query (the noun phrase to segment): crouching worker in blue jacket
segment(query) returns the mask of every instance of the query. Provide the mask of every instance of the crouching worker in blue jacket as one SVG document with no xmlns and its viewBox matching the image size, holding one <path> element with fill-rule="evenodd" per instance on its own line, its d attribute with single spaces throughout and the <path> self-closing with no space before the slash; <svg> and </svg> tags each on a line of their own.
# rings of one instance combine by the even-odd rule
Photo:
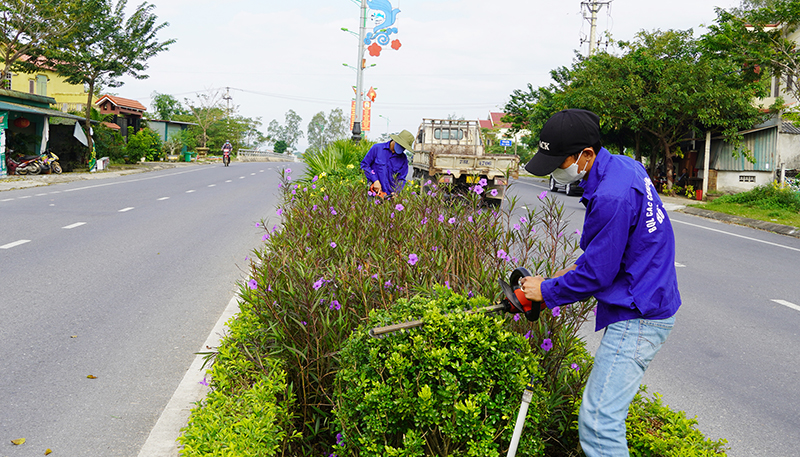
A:
<svg viewBox="0 0 800 457">
<path fill-rule="evenodd" d="M 398 134 L 391 134 L 389 142 L 374 144 L 363 159 L 360 165 L 370 185 L 369 190 L 379 197 L 393 196 L 402 189 L 405 184 L 408 172 L 408 159 L 407 154 L 413 154 L 414 135 L 406 130 L 404 130 Z"/>
<path fill-rule="evenodd" d="M 538 150 L 525 169 L 536 176 L 551 176 L 560 183 L 579 182 L 584 191 L 581 202 L 587 208 L 580 243 L 583 253 L 571 267 L 557 272 L 553 278 L 529 277 L 521 279 L 521 286 L 527 298 L 534 301 L 544 301 L 549 308 L 567 305 L 594 296 L 597 301 L 596 330 L 604 329 L 604 335 L 595 356 L 593 367 L 584 390 L 579 415 L 579 432 L 582 449 L 587 457 L 612 457 L 628 456 L 625 422 L 630 404 L 639 388 L 644 372 L 671 332 L 676 313 L 681 303 L 675 268 L 675 241 L 670 221 L 657 192 L 643 166 L 627 156 L 613 155 L 600 145 L 599 117 L 586 110 L 569 109 L 554 114 L 542 128 Z"/>
</svg>

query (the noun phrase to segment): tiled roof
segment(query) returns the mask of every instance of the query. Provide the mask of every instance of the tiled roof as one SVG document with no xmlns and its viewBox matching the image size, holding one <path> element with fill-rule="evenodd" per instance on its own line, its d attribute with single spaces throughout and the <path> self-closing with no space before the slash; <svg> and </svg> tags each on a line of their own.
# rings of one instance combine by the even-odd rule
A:
<svg viewBox="0 0 800 457">
<path fill-rule="evenodd" d="M 501 122 L 502 117 L 504 117 L 506 113 L 496 112 L 490 112 L 490 120 L 493 126 L 500 128 L 511 128 L 511 124 L 507 123 Z"/>
<path fill-rule="evenodd" d="M 98 100 L 95 104 L 99 106 L 103 100 L 107 99 L 111 101 L 114 105 L 125 108 L 135 110 L 142 111 L 146 111 L 146 107 L 139 102 L 135 100 L 128 99 L 116 96 L 104 95 Z"/>
<path fill-rule="evenodd" d="M 491 120 L 479 120 L 479 124 L 480 128 L 492 129 L 492 124 Z"/>
</svg>

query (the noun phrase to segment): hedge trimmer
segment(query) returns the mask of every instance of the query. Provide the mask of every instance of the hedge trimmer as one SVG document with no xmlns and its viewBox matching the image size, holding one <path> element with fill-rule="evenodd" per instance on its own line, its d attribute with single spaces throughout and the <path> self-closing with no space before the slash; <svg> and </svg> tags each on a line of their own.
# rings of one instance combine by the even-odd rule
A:
<svg viewBox="0 0 800 457">
<path fill-rule="evenodd" d="M 538 321 L 541 311 L 546 308 L 545 302 L 533 302 L 526 298 L 519 284 L 519 280 L 524 277 L 532 276 L 528 270 L 520 267 L 512 271 L 508 283 L 501 278 L 497 279 L 505 296 L 495 305 L 478 308 L 466 312 L 471 313 L 481 312 L 486 313 L 502 311 L 514 314 L 523 313 L 527 320 L 533 322 Z M 534 388 L 534 379 L 530 380 L 523 393 L 521 406 L 518 414 L 508 452 L 506 457 L 515 457 L 529 405 L 532 400 Z M 424 320 L 420 319 L 380 327 L 376 327 L 370 330 L 369 335 L 376 338 L 382 338 L 392 333 L 419 327 L 425 324 Z"/>
</svg>

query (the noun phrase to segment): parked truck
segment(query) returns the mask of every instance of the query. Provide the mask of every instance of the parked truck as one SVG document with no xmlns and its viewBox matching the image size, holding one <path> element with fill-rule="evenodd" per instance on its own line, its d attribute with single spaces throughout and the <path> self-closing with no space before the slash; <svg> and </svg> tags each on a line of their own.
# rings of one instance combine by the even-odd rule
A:
<svg viewBox="0 0 800 457">
<path fill-rule="evenodd" d="M 483 179 L 487 180 L 482 195 L 489 203 L 499 204 L 504 197 L 509 178 L 518 178 L 519 160 L 518 156 L 510 154 L 486 154 L 481 136 L 479 121 L 466 120 L 423 119 L 417 134 L 412 162 L 413 178 L 424 186 L 428 181 L 441 184 L 452 184 L 455 191 L 465 192 Z"/>
</svg>

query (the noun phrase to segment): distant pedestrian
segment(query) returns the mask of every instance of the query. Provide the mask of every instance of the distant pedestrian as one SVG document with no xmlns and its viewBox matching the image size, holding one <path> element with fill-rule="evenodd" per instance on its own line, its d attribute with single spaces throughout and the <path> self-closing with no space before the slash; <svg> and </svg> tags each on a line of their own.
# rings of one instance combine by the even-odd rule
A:
<svg viewBox="0 0 800 457">
<path fill-rule="evenodd" d="M 390 134 L 390 141 L 373 145 L 362 161 L 360 167 L 364 172 L 365 176 L 370 184 L 369 190 L 375 194 L 382 197 L 394 195 L 405 186 L 408 169 L 408 159 L 405 151 L 413 151 L 414 136 L 408 130 L 404 130 L 398 134 Z"/>
<path fill-rule="evenodd" d="M 526 170 L 537 176 L 552 175 L 555 180 L 564 183 L 579 181 L 584 191 L 581 201 L 587 208 L 580 243 L 583 253 L 572 266 L 555 273 L 552 278 L 526 277 L 521 282 L 526 297 L 534 301 L 544 301 L 549 308 L 561 307 L 594 296 L 597 300 L 596 330 L 605 329 L 600 346 L 596 352 L 593 367 L 583 393 L 578 422 L 581 447 L 587 457 L 611 457 L 628 456 L 625 422 L 630 404 L 638 390 L 645 370 L 672 330 L 676 313 L 681 303 L 675 267 L 675 241 L 670 221 L 656 190 L 642 164 L 626 156 L 614 155 L 600 145 L 599 116 L 589 111 L 570 109 L 555 113 L 542 127 L 538 151 L 526 166 Z"/>
</svg>

